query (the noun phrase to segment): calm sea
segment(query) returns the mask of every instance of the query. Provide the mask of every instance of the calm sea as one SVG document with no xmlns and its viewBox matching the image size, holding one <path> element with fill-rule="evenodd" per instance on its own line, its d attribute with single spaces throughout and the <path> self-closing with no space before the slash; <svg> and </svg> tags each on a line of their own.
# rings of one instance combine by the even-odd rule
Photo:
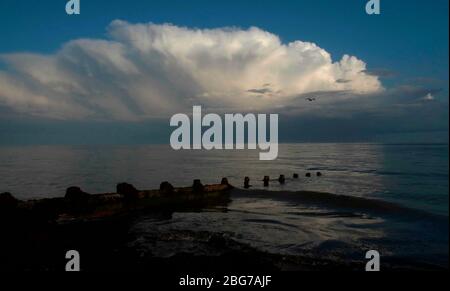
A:
<svg viewBox="0 0 450 291">
<path fill-rule="evenodd" d="M 177 186 L 186 186 L 191 184 L 193 179 L 198 178 L 205 183 L 218 183 L 222 177 L 227 177 L 233 185 L 241 186 L 245 176 L 249 176 L 254 188 L 263 188 L 261 180 L 265 174 L 276 180 L 281 173 L 288 178 L 294 173 L 301 175 L 299 180 L 288 180 L 284 187 L 275 182 L 271 183 L 270 190 L 313 190 L 345 195 L 379 199 L 396 202 L 406 206 L 448 215 L 449 180 L 448 153 L 448 145 L 389 145 L 367 144 L 284 144 L 280 146 L 278 159 L 274 161 L 259 161 L 257 150 L 225 151 L 174 151 L 167 145 L 125 146 L 44 146 L 0 147 L 0 192 L 8 191 L 23 199 L 62 196 L 68 186 L 77 185 L 91 193 L 114 191 L 117 182 L 127 181 L 142 189 L 158 188 L 161 181 L 168 181 Z M 304 177 L 305 172 L 312 172 L 313 178 Z M 324 175 L 319 178 L 314 176 L 318 170 Z"/>
<path fill-rule="evenodd" d="M 385 255 L 441 265 L 448 265 L 448 226 L 449 188 L 448 145 L 312 144 L 280 144 L 278 160 L 272 161 L 258 161 L 258 151 L 174 151 L 167 145 L 119 146 L 29 146 L 0 148 L 0 192 L 7 191 L 22 199 L 63 196 L 67 187 L 75 185 L 90 193 L 113 192 L 117 182 L 129 182 L 142 189 L 158 188 L 161 181 L 168 181 L 177 186 L 190 186 L 193 179 L 201 179 L 203 183 L 218 183 L 222 177 L 228 177 L 230 183 L 238 187 L 242 186 L 244 177 L 249 176 L 254 190 L 263 189 L 261 180 L 266 174 L 274 180 L 266 190 L 274 192 L 248 191 L 237 193 L 225 211 L 208 211 L 197 213 L 177 213 L 169 220 L 150 218 L 137 222 L 132 231 L 134 239 L 129 244 L 146 252 L 165 256 L 180 252 L 198 251 L 201 238 L 195 246 L 195 232 L 219 232 L 234 240 L 268 252 L 296 254 L 304 252 L 321 254 L 326 256 L 357 257 L 366 249 L 378 249 Z M 180 233 L 177 240 L 155 245 L 155 233 Z M 306 199 L 298 199 L 294 192 L 301 190 L 320 191 L 344 196 L 317 195 Z M 275 179 L 282 173 L 287 177 L 286 185 L 280 185 Z M 291 179 L 293 173 L 299 173 L 300 179 Z M 383 203 L 373 203 L 365 199 L 375 199 Z M 314 175 L 318 170 L 322 173 L 321 178 Z M 311 178 L 304 177 L 307 172 L 313 173 Z"/>
</svg>

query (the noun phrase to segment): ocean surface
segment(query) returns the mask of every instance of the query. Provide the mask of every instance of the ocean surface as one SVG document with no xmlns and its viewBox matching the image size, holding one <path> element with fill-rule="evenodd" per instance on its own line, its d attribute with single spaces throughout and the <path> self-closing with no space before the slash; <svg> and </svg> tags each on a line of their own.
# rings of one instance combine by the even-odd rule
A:
<svg viewBox="0 0 450 291">
<path fill-rule="evenodd" d="M 145 217 L 139 220 L 130 231 L 129 245 L 145 253 L 165 257 L 181 252 L 214 254 L 215 250 L 209 250 L 204 240 L 205 234 L 218 233 L 231 241 L 270 253 L 294 255 L 309 255 L 346 260 L 364 258 L 364 252 L 370 249 L 377 249 L 382 256 L 392 259 L 448 267 L 448 226 L 449 188 L 448 145 L 319 144 L 281 144 L 277 161 L 258 161 L 258 150 L 214 151 L 174 151 L 167 145 L 121 146 L 36 146 L 0 147 L 0 192 L 9 192 L 21 199 L 28 199 L 63 196 L 67 186 L 78 186 L 89 193 L 114 192 L 117 182 L 128 182 L 141 189 L 157 189 L 162 181 L 169 181 L 175 186 L 189 186 L 195 178 L 206 184 L 220 182 L 222 177 L 227 177 L 234 186 L 241 187 L 245 176 L 250 176 L 251 190 L 234 192 L 228 205 L 199 212 L 174 213 L 170 218 Z M 269 187 L 264 188 L 261 180 L 267 174 L 272 180 Z M 276 180 L 281 173 L 286 176 L 286 184 L 280 185 Z M 297 191 L 314 191 L 323 193 L 303 195 Z M 292 179 L 292 173 L 299 173 L 300 179 Z M 307 172 L 312 173 L 312 177 L 304 177 Z M 323 174 L 319 177 L 315 174 L 319 171 Z"/>
</svg>

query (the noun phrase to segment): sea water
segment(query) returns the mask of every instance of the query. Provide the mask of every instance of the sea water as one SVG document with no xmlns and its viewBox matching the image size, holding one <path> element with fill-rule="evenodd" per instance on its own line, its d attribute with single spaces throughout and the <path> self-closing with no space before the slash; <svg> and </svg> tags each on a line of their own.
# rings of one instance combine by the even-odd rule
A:
<svg viewBox="0 0 450 291">
<path fill-rule="evenodd" d="M 175 213 L 169 218 L 141 218 L 130 231 L 130 247 L 161 256 L 168 256 L 178 253 L 213 252 L 204 241 L 204 234 L 218 233 L 230 240 L 270 253 L 297 255 L 309 255 L 353 259 L 364 258 L 364 252 L 370 249 L 377 249 L 383 257 L 400 258 L 448 267 L 448 145 L 368 144 L 312 144 L 280 144 L 278 159 L 274 161 L 259 161 L 257 151 L 174 151 L 167 145 L 119 146 L 29 146 L 0 148 L 0 192 L 8 191 L 18 198 L 26 199 L 63 196 L 66 188 L 75 185 L 90 193 L 114 192 L 116 183 L 125 181 L 143 189 L 158 188 L 161 181 L 168 181 L 176 186 L 190 186 L 193 179 L 201 179 L 203 183 L 218 183 L 224 176 L 236 187 L 243 186 L 244 177 L 248 176 L 252 185 L 249 191 L 236 191 L 226 207 L 198 212 Z M 316 191 L 330 194 L 313 194 L 305 196 L 295 191 Z M 281 173 L 287 177 L 285 185 L 280 185 L 276 180 Z M 271 178 L 269 187 L 263 187 L 262 178 L 267 175 Z M 158 240 L 163 234 L 170 234 L 171 240 Z M 291 178 L 294 172 L 300 174 L 298 179 Z M 305 173 L 311 173 L 311 177 L 305 177 Z M 315 176 L 320 170 L 322 177 Z"/>
</svg>

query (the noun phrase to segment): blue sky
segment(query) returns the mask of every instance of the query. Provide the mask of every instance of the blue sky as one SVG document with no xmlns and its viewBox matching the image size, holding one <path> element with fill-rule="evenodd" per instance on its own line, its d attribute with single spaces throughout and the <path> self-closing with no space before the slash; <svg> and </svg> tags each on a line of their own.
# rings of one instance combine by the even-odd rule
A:
<svg viewBox="0 0 450 291">
<path fill-rule="evenodd" d="M 247 27 L 256 26 L 279 35 L 286 42 L 300 39 L 314 42 L 325 48 L 337 58 L 345 53 L 359 56 L 372 66 L 394 70 L 404 75 L 414 77 L 418 74 L 445 79 L 448 79 L 448 0 L 425 1 L 421 0 L 399 0 L 381 1 L 382 15 L 368 17 L 364 9 L 366 0 L 332 1 L 328 0 L 306 1 L 236 1 L 215 1 L 193 0 L 189 1 L 101 0 L 81 1 L 82 15 L 69 17 L 64 12 L 65 0 L 49 1 L 30 0 L 26 1 L 4 0 L 0 4 L 0 34 L 4 40 L 0 45 L 0 52 L 30 51 L 37 52 L 51 52 L 59 48 L 61 44 L 69 40 L 81 37 L 102 37 L 105 33 L 105 28 L 113 19 L 121 19 L 133 22 L 171 23 L 182 26 L 205 28 L 229 26 Z"/>
<path fill-rule="evenodd" d="M 330 0 L 317 0 L 317 1 L 202 1 L 81 0 L 81 15 L 69 16 L 64 13 L 65 0 L 56 1 L 26 1 L 3 0 L 0 2 L 0 54 L 23 52 L 50 55 L 58 51 L 67 42 L 78 38 L 109 39 L 107 28 L 113 20 L 120 19 L 132 24 L 151 22 L 156 24 L 170 23 L 180 27 L 205 29 L 206 28 L 237 27 L 245 30 L 254 26 L 278 36 L 284 44 L 299 40 L 314 43 L 330 53 L 334 61 L 339 61 L 344 54 L 355 56 L 366 64 L 368 70 L 378 75 L 383 85 L 389 91 L 379 98 L 379 103 L 382 108 L 385 101 L 393 99 L 408 103 L 401 95 L 406 94 L 404 88 L 413 87 L 417 98 L 430 92 L 435 100 L 441 102 L 439 105 L 432 105 L 441 108 L 443 105 L 446 109 L 438 114 L 436 118 L 428 117 L 430 120 L 427 128 L 402 126 L 389 132 L 392 125 L 374 131 L 374 136 L 380 132 L 389 132 L 426 132 L 428 127 L 430 131 L 448 131 L 448 126 L 443 124 L 448 121 L 448 0 L 421 1 L 420 0 L 381 0 L 381 15 L 370 16 L 364 12 L 365 0 L 331 1 Z M 6 138 L 5 128 L 13 128 L 19 120 L 22 129 L 27 120 L 33 120 L 30 126 L 36 126 L 36 119 L 24 113 L 8 115 L 0 125 L 0 134 Z M 410 124 L 414 116 L 409 116 L 403 112 L 398 114 L 390 112 L 387 118 L 385 112 L 375 114 L 371 108 L 370 114 L 375 116 L 373 120 L 364 119 L 364 123 L 379 123 L 378 119 L 386 120 L 390 118 L 395 125 L 404 122 Z M 302 116 L 297 119 L 291 116 L 288 119 L 297 124 L 303 118 L 327 123 L 324 115 Z M 344 119 L 355 118 L 355 122 L 361 123 L 360 111 L 357 115 L 353 111 Z M 43 121 L 47 126 L 58 123 L 58 128 L 67 121 Z M 287 140 L 296 140 L 294 132 L 286 133 Z M 8 71 L 12 68 L 0 63 L 0 70 Z M 423 110 L 419 113 L 425 116 L 431 109 Z M 359 132 L 353 138 L 358 141 Z M 312 136 L 317 137 L 316 131 Z"/>
</svg>

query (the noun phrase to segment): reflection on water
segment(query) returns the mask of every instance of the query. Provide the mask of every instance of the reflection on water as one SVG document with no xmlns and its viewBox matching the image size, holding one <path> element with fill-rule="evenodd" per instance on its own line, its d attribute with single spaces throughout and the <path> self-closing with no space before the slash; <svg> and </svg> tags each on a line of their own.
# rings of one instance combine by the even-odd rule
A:
<svg viewBox="0 0 450 291">
<path fill-rule="evenodd" d="M 155 255 L 165 257 L 181 252 L 190 253 L 197 253 L 197 245 L 192 233 L 221 233 L 236 241 L 256 248 L 263 251 L 280 254 L 294 255 L 305 254 L 319 249 L 324 242 L 339 241 L 342 245 L 347 244 L 352 252 L 358 252 L 360 248 L 355 247 L 361 239 L 377 239 L 383 237 L 383 232 L 381 228 L 372 227 L 383 221 L 379 218 L 370 218 L 335 214 L 327 215 L 327 211 L 314 207 L 293 206 L 290 203 L 265 199 L 243 198 L 235 198 L 226 212 L 216 211 L 212 212 L 176 213 L 168 220 L 145 219 L 136 224 L 132 231 L 138 238 L 134 243 L 139 245 L 144 250 L 150 250 Z M 163 234 L 178 235 L 176 240 L 161 241 L 154 238 Z M 346 226 L 350 224 L 359 225 L 359 227 Z M 187 230 L 192 231 L 186 235 Z M 191 243 L 186 243 L 187 239 Z M 345 219 L 346 224 L 342 223 Z"/>
<path fill-rule="evenodd" d="M 254 191 L 247 191 L 237 194 L 232 194 L 232 202 L 226 208 L 210 209 L 200 212 L 175 213 L 169 218 L 158 219 L 151 217 L 138 219 L 130 231 L 130 238 L 129 246 L 138 251 L 140 256 L 170 257 L 179 254 L 210 256 L 218 256 L 230 249 L 239 250 L 247 246 L 266 253 L 281 255 L 321 258 L 340 262 L 363 261 L 365 252 L 372 249 L 378 250 L 385 259 L 402 259 L 404 264 L 413 266 L 419 263 L 424 263 L 446 267 L 448 263 L 448 221 L 446 217 L 435 216 L 397 207 L 377 205 L 373 208 L 369 201 L 343 207 L 335 203 L 326 203 L 318 199 L 308 202 L 300 198 L 301 194 L 265 196 Z"/>
</svg>

